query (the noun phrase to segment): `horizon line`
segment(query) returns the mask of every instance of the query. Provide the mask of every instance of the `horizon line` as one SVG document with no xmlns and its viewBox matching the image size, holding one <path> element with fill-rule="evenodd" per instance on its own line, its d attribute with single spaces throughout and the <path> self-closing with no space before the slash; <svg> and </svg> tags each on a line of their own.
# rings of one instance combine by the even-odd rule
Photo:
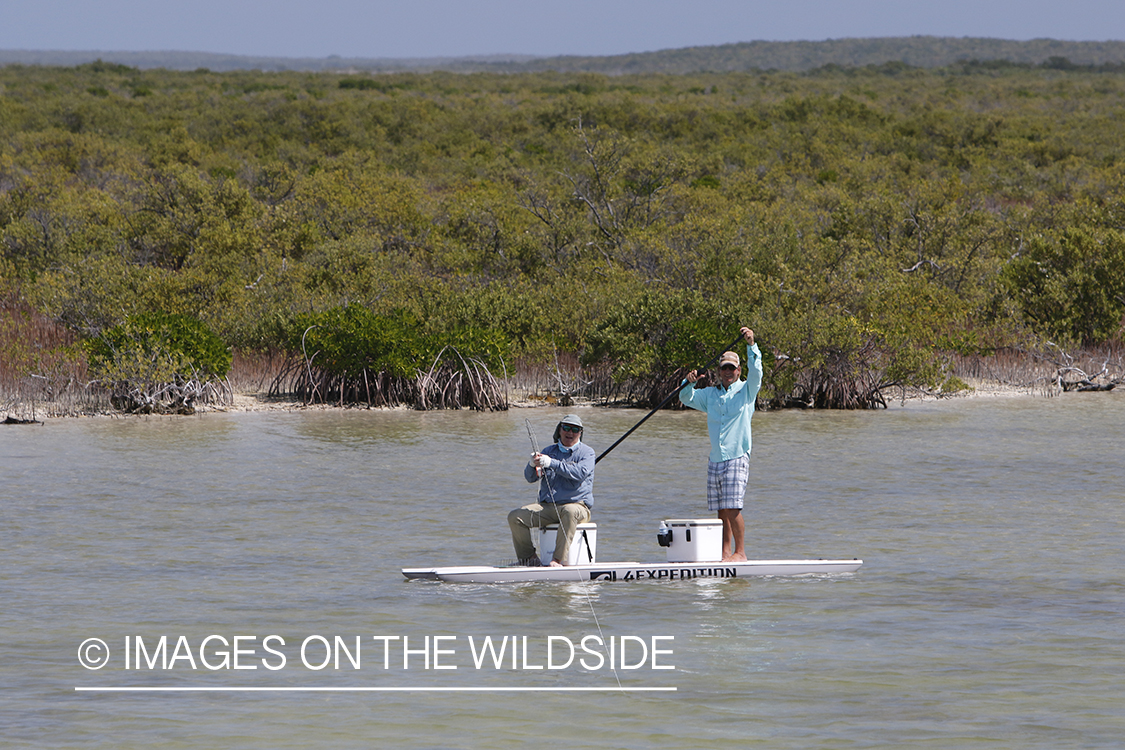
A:
<svg viewBox="0 0 1125 750">
<path fill-rule="evenodd" d="M 843 36 L 818 39 L 807 38 L 795 39 L 753 39 L 707 44 L 698 44 L 623 52 L 589 53 L 565 52 L 558 53 L 498 52 L 454 54 L 418 54 L 397 56 L 329 53 L 324 55 L 214 51 L 198 49 L 169 48 L 121 49 L 91 47 L 87 48 L 0 47 L 0 53 L 49 53 L 80 54 L 101 53 L 134 55 L 157 54 L 175 54 L 304 61 L 327 61 L 331 60 L 397 62 L 441 61 L 505 59 L 525 58 L 531 60 L 543 60 L 557 58 L 623 57 L 695 49 L 702 49 L 759 44 L 821 44 L 834 42 L 909 39 L 942 39 L 1010 42 L 1020 44 L 1046 41 L 1070 44 L 1109 44 L 1125 42 L 1125 38 L 1077 39 L 1043 36 L 1026 38 L 974 35 L 906 34 L 901 35 Z"/>
<path fill-rule="evenodd" d="M 481 686 L 461 687 L 373 687 L 355 686 L 341 687 L 319 686 L 288 686 L 266 687 L 242 686 L 231 687 L 217 686 L 122 686 L 88 687 L 75 686 L 75 692 L 674 692 L 679 689 L 673 686 L 655 687 L 494 687 Z"/>
</svg>

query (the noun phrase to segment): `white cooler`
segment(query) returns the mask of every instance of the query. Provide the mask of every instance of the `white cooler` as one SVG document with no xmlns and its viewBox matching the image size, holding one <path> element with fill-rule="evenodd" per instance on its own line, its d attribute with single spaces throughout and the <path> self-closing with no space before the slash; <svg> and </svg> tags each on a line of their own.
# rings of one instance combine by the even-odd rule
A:
<svg viewBox="0 0 1125 750">
<path fill-rule="evenodd" d="M 564 563 L 570 565 L 592 563 L 596 561 L 596 544 L 597 528 L 596 523 L 589 522 L 578 524 Z M 554 524 L 539 528 L 539 542 L 537 547 L 540 552 L 541 563 L 545 566 L 550 564 L 554 556 L 558 525 Z"/>
<path fill-rule="evenodd" d="M 671 541 L 667 548 L 667 562 L 703 562 L 720 561 L 722 557 L 722 522 L 718 519 L 668 519 L 663 522 L 671 532 Z"/>
</svg>

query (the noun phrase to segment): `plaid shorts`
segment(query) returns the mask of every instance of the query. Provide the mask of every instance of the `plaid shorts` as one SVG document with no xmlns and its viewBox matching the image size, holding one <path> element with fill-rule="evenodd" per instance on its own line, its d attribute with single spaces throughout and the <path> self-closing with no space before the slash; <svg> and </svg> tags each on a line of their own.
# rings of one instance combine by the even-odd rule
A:
<svg viewBox="0 0 1125 750">
<path fill-rule="evenodd" d="M 722 462 L 709 461 L 707 487 L 708 509 L 714 511 L 725 509 L 741 509 L 749 474 L 750 455 L 748 453 L 740 457 Z"/>
</svg>

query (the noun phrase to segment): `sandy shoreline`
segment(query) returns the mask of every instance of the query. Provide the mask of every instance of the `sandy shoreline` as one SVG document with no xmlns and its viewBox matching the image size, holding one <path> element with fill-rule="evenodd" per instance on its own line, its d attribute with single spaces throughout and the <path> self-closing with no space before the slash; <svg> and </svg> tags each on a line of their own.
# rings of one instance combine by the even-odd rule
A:
<svg viewBox="0 0 1125 750">
<path fill-rule="evenodd" d="M 948 401 L 978 398 L 1007 398 L 1050 397 L 1050 393 L 1040 386 L 1015 386 L 994 382 L 981 381 L 977 383 L 969 383 L 970 389 L 950 394 L 938 394 L 909 389 L 904 394 L 891 390 L 884 393 L 888 404 L 897 403 Z M 258 394 L 236 394 L 232 403 L 228 405 L 205 405 L 196 411 L 201 412 L 244 412 L 354 409 L 366 409 L 370 408 L 411 411 L 412 407 L 403 405 L 392 407 L 369 407 L 363 404 L 340 406 L 336 404 L 305 404 L 299 401 L 290 401 L 264 397 Z M 512 398 L 509 407 L 515 409 L 552 407 L 558 405 L 553 398 L 536 398 L 523 394 Z M 575 398 L 574 406 L 602 406 L 601 402 L 589 399 Z M 626 407 L 639 409 L 643 407 Z"/>
<path fill-rule="evenodd" d="M 972 399 L 1048 398 L 1061 394 L 1059 390 L 1046 388 L 1042 383 L 1032 386 L 1015 386 L 995 381 L 966 381 L 970 388 L 954 393 L 933 393 L 910 388 L 904 391 L 890 390 L 883 392 L 889 407 L 907 406 L 911 403 L 949 402 Z M 194 414 L 271 412 L 324 411 L 355 409 L 368 409 L 414 411 L 412 407 L 405 405 L 390 407 L 370 407 L 364 404 L 306 404 L 300 401 L 272 398 L 260 393 L 236 393 L 229 404 L 197 404 Z M 0 423 L 6 418 L 21 421 L 81 417 L 109 417 L 154 416 L 128 414 L 112 411 L 77 414 L 56 404 L 40 402 L 32 409 L 18 406 L 0 414 Z M 528 393 L 518 393 L 512 396 L 509 406 L 513 409 L 532 409 L 558 406 L 555 399 Z M 573 406 L 586 407 L 607 406 L 598 400 L 577 398 L 573 400 Z M 618 407 L 611 408 L 636 408 L 639 412 L 644 407 Z"/>
</svg>

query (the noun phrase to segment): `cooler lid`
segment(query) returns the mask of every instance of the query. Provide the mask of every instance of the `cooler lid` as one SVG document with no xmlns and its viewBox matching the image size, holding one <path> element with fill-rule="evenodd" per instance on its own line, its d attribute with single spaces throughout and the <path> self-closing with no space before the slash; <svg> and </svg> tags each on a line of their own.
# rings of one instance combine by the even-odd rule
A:
<svg viewBox="0 0 1125 750">
<path fill-rule="evenodd" d="M 680 527 L 695 526 L 704 526 L 723 525 L 720 519 L 667 519 L 663 522 L 670 527 L 682 526 Z"/>
</svg>

